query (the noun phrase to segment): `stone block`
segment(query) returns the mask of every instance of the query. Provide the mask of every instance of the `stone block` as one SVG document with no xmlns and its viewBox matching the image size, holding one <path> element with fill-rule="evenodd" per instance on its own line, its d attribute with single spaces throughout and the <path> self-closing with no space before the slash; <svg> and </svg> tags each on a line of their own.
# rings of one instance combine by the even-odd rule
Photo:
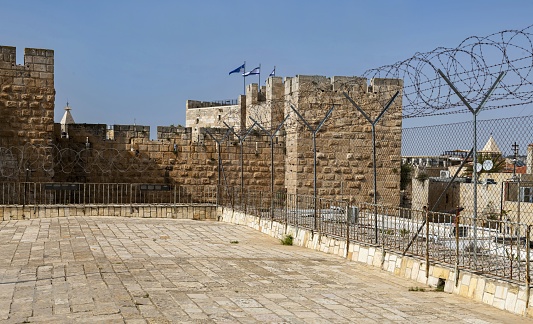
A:
<svg viewBox="0 0 533 324">
<path fill-rule="evenodd" d="M 499 284 L 495 286 L 495 288 L 494 297 L 500 299 L 505 299 L 507 294 L 508 287 L 506 285 L 502 285 L 500 282 Z"/>
<path fill-rule="evenodd" d="M 486 291 L 485 291 L 483 295 L 482 302 L 489 305 L 492 305 L 494 300 L 494 296 L 493 294 Z"/>
<path fill-rule="evenodd" d="M 485 292 L 492 294 L 494 294 L 496 290 L 496 286 L 494 282 L 492 280 L 487 282 L 486 283 L 485 288 Z"/>
<path fill-rule="evenodd" d="M 418 277 L 421 265 L 419 262 L 414 262 L 412 267 L 411 268 L 411 274 L 410 278 L 413 280 L 416 280 Z"/>
<path fill-rule="evenodd" d="M 368 248 L 363 247 L 362 246 L 358 252 L 358 262 L 367 263 L 368 259 L 368 257 L 369 253 Z"/>
<path fill-rule="evenodd" d="M 469 285 L 469 289 L 467 295 L 468 298 L 473 298 L 474 295 L 477 288 L 477 286 L 478 276 L 476 275 L 477 276 L 472 276 Z"/>
<path fill-rule="evenodd" d="M 504 309 L 511 312 L 514 312 L 515 310 L 516 305 L 517 301 L 517 293 L 508 291 L 508 292 L 505 298 L 505 302 Z"/>
<path fill-rule="evenodd" d="M 427 280 L 427 285 L 431 287 L 437 287 L 438 285 L 439 279 L 438 277 L 430 276 L 429 276 Z"/>
<path fill-rule="evenodd" d="M 463 273 L 461 280 L 461 284 L 464 285 L 468 286 L 470 284 L 471 274 L 467 273 Z"/>
<path fill-rule="evenodd" d="M 499 309 L 504 310 L 505 308 L 505 299 L 501 299 L 494 297 L 491 306 L 495 307 Z"/>
</svg>

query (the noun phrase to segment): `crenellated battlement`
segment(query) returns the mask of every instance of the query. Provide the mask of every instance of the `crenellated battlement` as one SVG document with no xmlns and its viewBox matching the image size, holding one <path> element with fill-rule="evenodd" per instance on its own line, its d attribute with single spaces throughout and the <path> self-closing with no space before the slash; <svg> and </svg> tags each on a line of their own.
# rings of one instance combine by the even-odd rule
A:
<svg viewBox="0 0 533 324">
<path fill-rule="evenodd" d="M 16 48 L 9 46 L 0 46 L 0 69 L 3 71 L 2 76 L 14 76 L 12 77 L 20 76 L 45 79 L 53 79 L 54 67 L 54 51 L 49 49 L 25 48 L 24 53 L 24 64 L 16 64 Z M 20 72 L 27 72 L 32 74 L 20 75 Z M 19 74 L 15 73 L 6 73 L 10 71 L 15 72 L 19 72 Z"/>
<path fill-rule="evenodd" d="M 313 179 L 309 161 L 313 147 L 310 133 L 292 111 L 294 106 L 312 125 L 334 104 L 335 110 L 320 131 L 316 168 L 319 193 L 322 197 L 349 197 L 353 201 L 370 201 L 371 155 L 371 130 L 366 120 L 358 117 L 344 92 L 360 104 L 368 115 L 375 116 L 383 109 L 379 104 L 380 95 L 402 90 L 402 81 L 391 79 L 368 79 L 363 77 L 302 75 L 291 77 L 269 77 L 265 85 L 251 84 L 246 87 L 246 95 L 240 95 L 237 100 L 209 101 L 187 100 L 186 126 L 157 126 L 157 140 L 150 140 L 150 127 L 143 125 L 116 125 L 75 123 L 72 117 L 62 119 L 62 124 L 54 124 L 54 50 L 27 48 L 24 52 L 24 64 L 16 64 L 16 47 L 0 46 L 0 114 L 6 118 L 0 118 L 0 147 L 25 147 L 29 144 L 46 148 L 29 157 L 40 162 L 28 164 L 37 170 L 33 173 L 14 173 L 10 176 L 25 179 L 65 182 L 131 182 L 179 184 L 214 184 L 230 186 L 243 185 L 249 188 L 261 190 L 274 188 L 275 192 L 310 193 L 313 188 Z M 401 101 L 395 101 L 376 127 L 381 132 L 380 147 L 386 151 L 380 165 L 390 176 L 379 193 L 389 203 L 398 205 L 399 179 L 400 159 L 401 123 Z M 283 120 L 285 125 L 273 136 L 268 136 L 263 129 L 275 129 Z M 247 136 L 245 141 L 235 134 L 243 134 L 245 129 Z M 249 130 L 256 121 L 262 126 Z M 67 104 L 65 115 L 71 114 Z"/>
<path fill-rule="evenodd" d="M 54 103 L 55 99 L 54 76 L 54 51 L 46 49 L 26 48 L 24 54 L 24 64 L 16 64 L 16 48 L 9 46 L 0 46 L 0 114 L 7 117 L 0 120 L 0 128 L 2 133 L 0 137 L 0 145 L 8 146 L 13 145 L 20 145 L 26 143 L 48 143 L 52 138 L 54 130 Z"/>
</svg>

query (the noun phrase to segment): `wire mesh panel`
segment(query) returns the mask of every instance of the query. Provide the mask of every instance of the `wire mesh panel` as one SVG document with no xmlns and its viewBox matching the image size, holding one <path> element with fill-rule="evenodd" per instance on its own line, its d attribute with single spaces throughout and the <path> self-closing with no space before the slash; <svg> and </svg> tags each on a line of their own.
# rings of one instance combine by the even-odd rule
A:
<svg viewBox="0 0 533 324">
<path fill-rule="evenodd" d="M 533 146 L 529 145 L 533 136 L 533 116 L 526 117 L 478 121 L 476 125 L 477 139 L 476 153 L 468 154 L 474 145 L 474 126 L 472 122 L 404 129 L 402 136 L 402 188 L 402 207 L 420 209 L 426 205 L 432 212 L 449 212 L 458 207 L 464 208 L 463 214 L 474 215 L 481 220 L 509 220 L 514 222 L 533 223 L 533 177 L 531 164 L 533 153 Z"/>
</svg>

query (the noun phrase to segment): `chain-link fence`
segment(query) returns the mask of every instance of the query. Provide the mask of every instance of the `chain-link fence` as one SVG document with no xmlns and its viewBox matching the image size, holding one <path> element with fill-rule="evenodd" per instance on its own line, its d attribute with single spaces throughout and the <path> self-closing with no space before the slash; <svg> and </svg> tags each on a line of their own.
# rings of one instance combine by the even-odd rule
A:
<svg viewBox="0 0 533 324">
<path fill-rule="evenodd" d="M 402 140 L 402 165 L 404 186 L 402 204 L 407 207 L 420 210 L 425 206 L 436 212 L 448 212 L 460 207 L 464 209 L 462 213 L 471 215 L 482 221 L 509 221 L 529 224 L 533 224 L 533 176 L 531 167 L 533 150 L 533 116 L 477 121 L 477 144 L 475 157 L 472 148 L 474 144 L 474 124 L 469 122 L 403 129 Z"/>
</svg>

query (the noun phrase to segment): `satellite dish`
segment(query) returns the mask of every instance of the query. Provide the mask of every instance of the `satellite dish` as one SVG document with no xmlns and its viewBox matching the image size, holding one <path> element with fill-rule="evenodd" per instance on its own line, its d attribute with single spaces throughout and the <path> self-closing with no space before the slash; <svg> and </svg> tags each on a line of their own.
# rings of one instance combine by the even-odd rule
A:
<svg viewBox="0 0 533 324">
<path fill-rule="evenodd" d="M 483 170 L 488 171 L 492 169 L 493 168 L 493 164 L 492 160 L 485 160 L 483 163 L 482 168 L 483 166 Z"/>
<path fill-rule="evenodd" d="M 481 163 L 476 163 L 476 172 L 480 172 L 481 171 L 483 167 Z"/>
</svg>

